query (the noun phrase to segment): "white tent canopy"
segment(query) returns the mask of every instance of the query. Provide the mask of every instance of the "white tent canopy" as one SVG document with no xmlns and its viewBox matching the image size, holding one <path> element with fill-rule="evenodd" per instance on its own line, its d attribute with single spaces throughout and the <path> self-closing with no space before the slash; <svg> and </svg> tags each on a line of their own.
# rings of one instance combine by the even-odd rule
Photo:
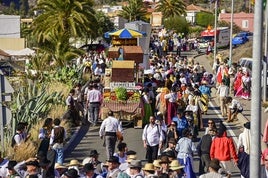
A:
<svg viewBox="0 0 268 178">
<path fill-rule="evenodd" d="M 35 51 L 29 48 L 24 48 L 26 49 L 18 50 L 4 50 L 4 51 L 12 56 L 30 56 L 35 54 Z"/>
</svg>

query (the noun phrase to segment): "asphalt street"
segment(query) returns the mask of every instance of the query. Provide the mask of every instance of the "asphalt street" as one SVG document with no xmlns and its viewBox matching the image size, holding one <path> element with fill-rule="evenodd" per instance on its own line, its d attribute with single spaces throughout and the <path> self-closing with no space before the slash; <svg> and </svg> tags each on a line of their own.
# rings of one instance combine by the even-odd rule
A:
<svg viewBox="0 0 268 178">
<path fill-rule="evenodd" d="M 72 159 L 76 159 L 82 162 L 89 154 L 90 150 L 95 149 L 100 153 L 99 159 L 102 161 L 106 161 L 105 147 L 103 147 L 103 142 L 98 135 L 99 125 L 93 127 L 85 126 L 81 126 L 74 135 L 75 135 L 70 142 L 65 152 L 66 156 L 65 162 L 66 164 Z M 126 142 L 128 146 L 129 150 L 136 150 L 138 159 L 144 160 L 145 156 L 145 148 L 143 148 L 142 137 L 142 129 L 135 129 L 132 127 L 125 127 L 124 130 L 124 142 Z M 246 121 L 250 120 L 250 101 L 246 100 L 240 100 L 244 108 L 243 115 L 239 115 L 238 121 L 231 123 L 224 123 L 227 127 L 228 131 L 228 136 L 232 137 L 235 143 L 237 143 L 238 137 L 243 129 L 243 125 Z M 209 104 L 209 109 L 207 115 L 203 115 L 203 121 L 205 128 L 207 125 L 207 120 L 212 117 L 217 123 L 222 119 L 220 113 L 219 102 L 215 94 L 215 89 L 213 89 L 211 100 Z M 202 55 L 194 59 L 197 61 L 202 65 L 203 65 L 208 72 L 212 72 L 212 70 L 206 55 Z M 198 174 L 199 159 L 197 155 L 194 158 L 194 171 Z M 262 111 L 262 130 L 263 130 L 268 114 Z M 233 174 L 232 177 L 240 177 L 239 169 L 235 167 L 232 171 Z M 205 133 L 199 132 L 199 139 Z"/>
</svg>

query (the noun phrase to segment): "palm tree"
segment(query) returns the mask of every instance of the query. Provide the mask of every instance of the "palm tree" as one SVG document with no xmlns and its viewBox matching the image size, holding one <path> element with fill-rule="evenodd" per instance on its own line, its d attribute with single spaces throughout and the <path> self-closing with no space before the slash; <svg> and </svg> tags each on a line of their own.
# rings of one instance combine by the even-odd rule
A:
<svg viewBox="0 0 268 178">
<path fill-rule="evenodd" d="M 95 12 L 93 8 L 93 1 L 89 0 L 40 0 L 35 10 L 42 13 L 33 21 L 33 31 L 37 36 L 38 42 L 43 42 L 47 40 L 52 36 L 56 36 L 60 34 L 64 35 L 67 39 L 79 37 L 88 35 L 88 33 L 95 33 L 97 28 L 96 24 Z"/>
<path fill-rule="evenodd" d="M 185 11 L 186 7 L 185 2 L 184 4 L 183 0 L 160 0 L 156 6 L 156 11 L 161 12 L 162 12 L 164 20 L 165 19 L 171 17 L 183 15 L 187 14 L 186 13 Z"/>
<path fill-rule="evenodd" d="M 79 49 L 76 48 L 69 43 L 69 39 L 64 35 L 60 34 L 57 35 L 59 36 L 49 36 L 48 40 L 44 43 L 41 43 L 42 48 L 39 51 L 40 56 L 42 59 L 42 61 L 46 61 L 46 63 L 50 65 L 49 67 L 51 67 L 48 69 L 52 69 L 50 63 L 51 64 L 54 64 L 52 65 L 56 67 L 59 66 L 64 66 L 73 59 L 77 58 L 78 57 L 84 53 L 83 50 Z M 43 67 L 44 67 L 48 65 L 44 65 Z"/>
<path fill-rule="evenodd" d="M 118 15 L 128 20 L 129 21 L 143 20 L 146 21 L 146 16 L 147 12 L 145 8 L 144 9 L 142 0 L 128 0 L 128 5 L 123 7 L 122 8 Z"/>
</svg>

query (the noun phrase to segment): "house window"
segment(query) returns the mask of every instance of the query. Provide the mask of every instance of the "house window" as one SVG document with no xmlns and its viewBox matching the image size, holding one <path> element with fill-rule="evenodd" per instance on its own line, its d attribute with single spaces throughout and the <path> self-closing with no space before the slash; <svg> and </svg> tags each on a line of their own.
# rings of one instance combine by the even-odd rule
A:
<svg viewBox="0 0 268 178">
<path fill-rule="evenodd" d="M 242 20 L 242 28 L 248 28 L 249 24 L 248 25 L 248 20 Z"/>
</svg>

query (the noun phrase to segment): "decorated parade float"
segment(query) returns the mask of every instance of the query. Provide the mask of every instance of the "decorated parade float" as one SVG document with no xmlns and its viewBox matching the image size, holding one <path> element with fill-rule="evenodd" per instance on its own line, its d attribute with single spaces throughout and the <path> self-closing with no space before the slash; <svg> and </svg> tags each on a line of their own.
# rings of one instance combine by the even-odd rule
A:
<svg viewBox="0 0 268 178">
<path fill-rule="evenodd" d="M 111 33 L 112 40 L 112 44 L 117 44 L 112 46 L 108 52 L 108 56 L 113 59 L 111 68 L 105 71 L 104 84 L 103 99 L 101 119 L 105 119 L 109 110 L 113 111 L 116 117 L 124 123 L 134 123 L 135 128 L 142 128 L 143 107 L 143 103 L 141 99 L 141 94 L 140 90 L 142 87 L 141 85 L 137 85 L 141 80 L 142 72 L 139 68 L 139 63 L 142 63 L 143 59 L 143 52 L 141 47 L 136 45 L 137 36 L 138 37 L 143 35 L 135 31 L 136 32 L 127 37 L 125 36 L 120 36 L 120 33 Z M 131 31 L 128 32 L 131 34 Z"/>
</svg>

